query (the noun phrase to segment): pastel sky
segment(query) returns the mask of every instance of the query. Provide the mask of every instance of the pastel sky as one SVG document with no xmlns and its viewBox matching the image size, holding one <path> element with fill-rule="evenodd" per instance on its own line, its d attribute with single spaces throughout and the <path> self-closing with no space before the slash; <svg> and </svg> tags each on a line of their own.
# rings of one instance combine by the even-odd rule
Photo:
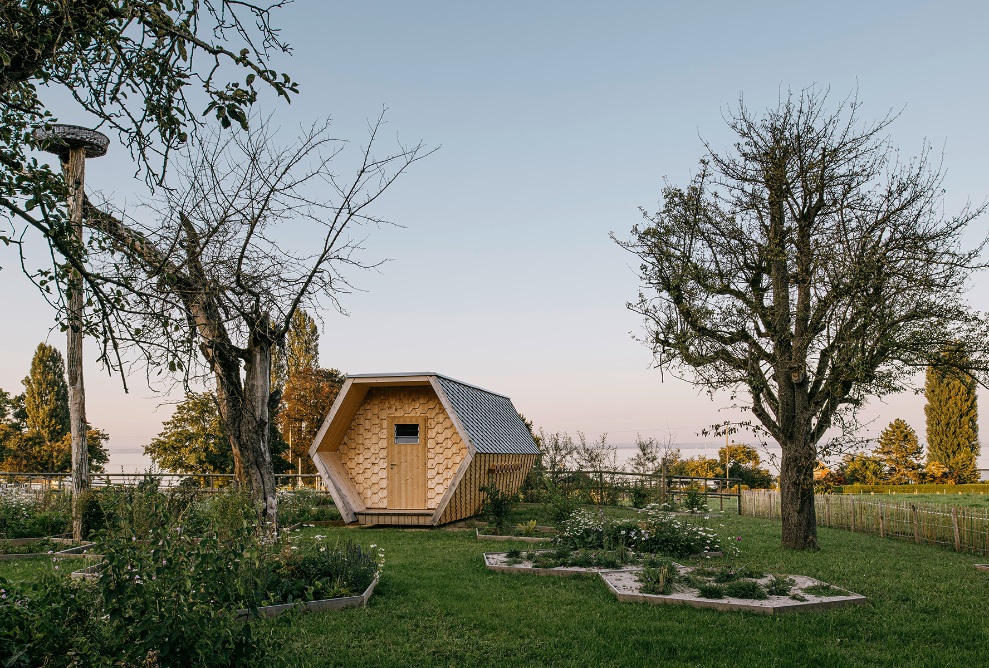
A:
<svg viewBox="0 0 989 668">
<path fill-rule="evenodd" d="M 610 231 L 623 238 L 640 218 L 638 207 L 655 209 L 664 177 L 681 184 L 689 179 L 703 153 L 701 138 L 722 149 L 733 141 L 722 120 L 742 94 L 752 110 L 773 106 L 781 94 L 813 85 L 829 89 L 835 105 L 857 89 L 866 121 L 899 112 L 890 134 L 906 156 L 918 153 L 925 139 L 944 154 L 947 213 L 989 197 L 985 165 L 989 144 L 986 128 L 989 4 L 974 2 L 609 2 L 330 2 L 298 0 L 274 15 L 294 53 L 274 63 L 300 82 L 301 93 L 289 106 L 265 99 L 264 108 L 289 137 L 298 126 L 331 115 L 335 134 L 362 143 L 367 121 L 387 106 L 386 143 L 395 138 L 441 148 L 412 169 L 382 201 L 378 213 L 402 226 L 367 230 L 366 260 L 390 259 L 376 271 L 349 275 L 360 291 L 342 298 L 349 315 L 321 311 L 321 362 L 347 372 L 436 371 L 510 396 L 521 412 L 546 431 L 583 431 L 627 448 L 637 435 L 673 436 L 687 455 L 713 452 L 719 441 L 697 435 L 702 426 L 737 417 L 726 398 L 701 396 L 688 384 L 650 368 L 650 352 L 634 340 L 642 325 L 624 306 L 637 292 L 636 262 L 607 237 Z M 136 371 L 129 395 L 91 359 L 86 370 L 89 420 L 110 433 L 111 471 L 142 469 L 149 463 L 140 452 L 171 412 L 170 398 L 151 390 Z M 6 297 L 0 366 L 0 388 L 19 392 L 37 342 L 64 346 L 62 334 L 49 332 L 54 315 L 19 272 L 11 249 L 0 250 L 0 290 Z M 126 151 L 114 142 L 107 157 L 88 163 L 87 185 L 120 203 L 137 201 L 142 195 Z M 906 394 L 869 405 L 873 435 L 894 418 L 905 418 L 924 437 L 923 399 Z M 51 97 L 62 122 L 85 124 L 87 120 L 61 96 Z M 974 306 L 989 311 L 986 276 L 979 276 L 969 296 Z M 973 238 L 986 232 L 987 218 L 975 224 Z M 989 447 L 979 464 L 989 468 Z"/>
</svg>

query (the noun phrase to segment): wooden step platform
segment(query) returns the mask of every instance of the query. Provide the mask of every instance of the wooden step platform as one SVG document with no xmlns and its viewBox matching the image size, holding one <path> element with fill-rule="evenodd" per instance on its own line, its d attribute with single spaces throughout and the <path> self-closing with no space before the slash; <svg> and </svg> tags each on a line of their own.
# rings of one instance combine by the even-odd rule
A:
<svg viewBox="0 0 989 668">
<path fill-rule="evenodd" d="M 434 510 L 422 510 L 416 509 L 412 510 L 392 509 L 367 509 L 356 513 L 359 523 L 364 526 L 386 525 L 391 526 L 432 526 L 432 518 Z"/>
</svg>

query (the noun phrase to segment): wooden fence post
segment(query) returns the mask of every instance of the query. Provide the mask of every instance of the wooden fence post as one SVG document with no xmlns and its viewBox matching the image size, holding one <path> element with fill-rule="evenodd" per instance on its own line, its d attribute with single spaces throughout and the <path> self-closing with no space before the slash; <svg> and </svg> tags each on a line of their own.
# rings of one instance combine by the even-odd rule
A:
<svg viewBox="0 0 989 668">
<path fill-rule="evenodd" d="M 955 549 L 956 553 L 961 551 L 961 542 L 958 519 L 957 508 L 952 507 L 951 514 L 953 526 Z"/>
<path fill-rule="evenodd" d="M 851 500 L 850 525 L 850 530 L 855 533 L 855 508 L 854 495 L 851 495 L 850 502 Z"/>
<path fill-rule="evenodd" d="M 919 544 L 920 542 L 918 515 L 917 508 L 915 504 L 911 504 L 913 526 L 914 536 L 915 543 Z"/>
<path fill-rule="evenodd" d="M 881 538 L 885 538 L 884 510 L 882 500 L 879 503 L 879 534 Z"/>
</svg>

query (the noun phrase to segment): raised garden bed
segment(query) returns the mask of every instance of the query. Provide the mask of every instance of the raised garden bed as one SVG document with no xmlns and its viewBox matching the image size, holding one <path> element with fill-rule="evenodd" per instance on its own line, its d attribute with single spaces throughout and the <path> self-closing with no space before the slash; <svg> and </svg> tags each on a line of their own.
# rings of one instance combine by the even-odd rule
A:
<svg viewBox="0 0 989 668">
<path fill-rule="evenodd" d="M 284 604 L 258 607 L 258 615 L 262 617 L 275 617 L 292 611 L 307 612 L 315 612 L 333 610 L 340 610 L 366 606 L 381 577 L 377 575 L 363 593 L 359 595 Z M 237 618 L 243 618 L 249 616 L 251 611 L 245 609 L 237 611 Z"/>
<path fill-rule="evenodd" d="M 987 571 L 989 571 L 989 564 L 975 564 L 975 568 L 978 570 Z"/>
<path fill-rule="evenodd" d="M 477 538 L 483 540 L 514 540 L 531 543 L 541 543 L 550 542 L 557 531 L 551 527 L 536 526 L 536 531 L 545 535 L 522 535 L 504 534 L 482 533 L 486 530 L 478 527 L 476 530 Z"/>
<path fill-rule="evenodd" d="M 12 560 L 37 557 L 82 555 L 92 550 L 94 543 L 76 543 L 70 539 L 59 537 L 42 537 L 38 538 L 5 539 L 0 540 L 0 560 Z"/>
<path fill-rule="evenodd" d="M 761 573 L 762 577 L 740 578 L 733 581 L 739 584 L 740 595 L 732 596 L 729 583 L 721 587 L 708 578 L 690 577 L 695 571 L 702 572 L 706 569 L 685 567 L 676 564 L 679 574 L 677 582 L 667 594 L 647 593 L 648 586 L 643 582 L 643 569 L 601 572 L 600 576 L 619 601 L 689 606 L 727 611 L 738 610 L 770 615 L 802 611 L 821 610 L 867 603 L 866 597 L 834 587 L 813 578 L 799 575 L 777 576 Z M 776 590 L 781 593 L 772 594 L 773 584 L 783 582 L 787 583 L 781 587 L 777 584 Z M 701 590 L 695 585 L 705 583 L 707 590 Z M 713 599 L 711 589 L 722 597 Z M 749 597 L 757 594 L 763 598 Z M 789 587 L 787 594 L 781 592 Z M 689 578 L 692 582 L 683 581 Z"/>
<path fill-rule="evenodd" d="M 641 568 L 639 566 L 631 564 L 623 566 L 572 566 L 538 567 L 533 564 L 533 560 L 528 558 L 524 554 L 520 556 L 509 556 L 512 552 L 500 552 L 498 553 L 484 553 L 485 566 L 490 570 L 499 572 L 522 573 L 551 576 L 574 576 L 600 573 L 604 570 Z M 543 551 L 541 553 L 546 554 L 550 551 Z"/>
</svg>

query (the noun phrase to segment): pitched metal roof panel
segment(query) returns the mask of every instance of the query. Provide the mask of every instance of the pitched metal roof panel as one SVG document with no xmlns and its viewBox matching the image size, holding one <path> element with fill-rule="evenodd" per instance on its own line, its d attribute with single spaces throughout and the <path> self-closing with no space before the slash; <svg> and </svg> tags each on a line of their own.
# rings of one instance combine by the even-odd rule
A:
<svg viewBox="0 0 989 668">
<path fill-rule="evenodd" d="M 468 434 L 469 439 L 479 453 L 492 454 L 539 454 L 539 450 L 530 433 L 509 398 L 433 373 Z"/>
</svg>

